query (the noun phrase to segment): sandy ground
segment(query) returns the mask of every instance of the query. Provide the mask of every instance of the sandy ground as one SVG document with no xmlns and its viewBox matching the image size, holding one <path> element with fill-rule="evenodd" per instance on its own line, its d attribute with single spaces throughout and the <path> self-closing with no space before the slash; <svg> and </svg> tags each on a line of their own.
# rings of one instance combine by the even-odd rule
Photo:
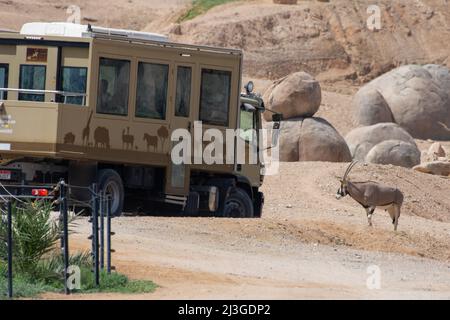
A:
<svg viewBox="0 0 450 320">
<path fill-rule="evenodd" d="M 342 173 L 346 164 L 312 163 L 286 163 L 281 166 L 279 175 L 266 178 L 265 186 L 266 202 L 263 219 L 235 219 L 168 217 L 121 217 L 113 220 L 113 228 L 117 233 L 113 240 L 116 251 L 113 258 L 118 270 L 133 278 L 154 280 L 160 287 L 153 293 L 138 295 L 97 294 L 89 295 L 73 295 L 70 299 L 262 299 L 414 299 L 450 299 L 450 186 L 449 179 L 415 173 L 405 169 L 387 166 L 356 167 L 352 175 L 354 179 L 379 177 L 382 182 L 396 185 L 404 191 L 406 200 L 398 231 L 394 232 L 387 214 L 383 211 L 376 211 L 373 228 L 368 227 L 363 209 L 349 199 L 338 201 L 333 198 L 338 185 L 334 176 Z M 87 236 L 90 226 L 83 220 L 72 242 L 74 249 L 88 248 Z M 381 289 L 367 289 L 368 267 L 379 266 L 381 273 Z M 58 294 L 43 295 L 44 299 L 63 299 L 68 298 Z M 415 186 L 419 179 L 424 182 L 424 186 Z M 425 185 L 432 187 L 435 192 L 431 193 Z"/>
</svg>

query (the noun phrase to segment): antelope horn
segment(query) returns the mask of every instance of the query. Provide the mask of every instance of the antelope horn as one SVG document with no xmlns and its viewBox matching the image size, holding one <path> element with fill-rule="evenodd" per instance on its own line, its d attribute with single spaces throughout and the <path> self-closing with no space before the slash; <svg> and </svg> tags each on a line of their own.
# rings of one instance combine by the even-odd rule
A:
<svg viewBox="0 0 450 320">
<path fill-rule="evenodd" d="M 344 180 L 347 175 L 348 172 L 350 167 L 352 166 L 353 162 L 353 160 L 346 169 L 344 175 L 343 174 L 342 180 Z"/>
<path fill-rule="evenodd" d="M 342 179 L 344 181 L 346 181 L 346 179 L 351 170 L 358 162 L 357 160 L 353 161 L 352 161 L 346 170 L 344 175 Z"/>
</svg>

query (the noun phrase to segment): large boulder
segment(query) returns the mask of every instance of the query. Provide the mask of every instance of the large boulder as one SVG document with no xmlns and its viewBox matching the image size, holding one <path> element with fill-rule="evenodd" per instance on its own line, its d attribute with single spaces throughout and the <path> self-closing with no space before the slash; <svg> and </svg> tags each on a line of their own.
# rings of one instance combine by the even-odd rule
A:
<svg viewBox="0 0 450 320">
<path fill-rule="evenodd" d="M 415 142 L 411 135 L 398 125 L 394 123 L 380 123 L 371 126 L 359 127 L 353 130 L 346 135 L 345 139 L 352 155 L 355 160 L 361 161 L 365 161 L 365 159 L 370 150 L 376 145 L 384 141 L 391 140 L 397 140 L 405 142 L 417 147 Z"/>
<path fill-rule="evenodd" d="M 281 122 L 280 138 L 279 142 L 280 146 L 280 161 L 292 162 L 299 161 L 318 161 L 341 162 L 347 162 L 351 161 L 351 155 L 347 145 L 343 138 L 334 128 L 330 123 L 323 119 L 314 117 L 315 118 L 297 118 Z M 267 126 L 271 127 L 271 123 L 267 123 Z"/>
<path fill-rule="evenodd" d="M 394 122 L 394 120 L 389 106 L 382 95 L 377 89 L 370 87 L 365 87 L 358 91 L 353 100 L 354 108 L 356 113 L 355 117 L 358 125 L 367 126 L 379 123 L 388 122 Z"/>
<path fill-rule="evenodd" d="M 266 91 L 263 98 L 268 109 L 282 113 L 284 119 L 289 119 L 299 117 L 312 117 L 319 109 L 321 102 L 321 88 L 319 82 L 310 75 L 303 72 L 298 72 L 287 76 L 273 83 Z M 265 120 L 270 121 L 271 114 L 267 111 L 264 115 Z"/>
<path fill-rule="evenodd" d="M 409 143 L 398 140 L 386 140 L 376 145 L 370 150 L 365 159 L 365 162 L 380 164 L 390 164 L 403 167 L 410 168 L 420 164 L 420 159 L 421 155 L 420 151 L 417 146 Z"/>
<path fill-rule="evenodd" d="M 423 66 L 413 65 L 407 65 L 393 70 L 368 83 L 355 95 L 354 104 L 357 125 L 366 125 L 389 121 L 395 122 L 408 131 L 413 137 L 421 139 L 439 139 L 446 140 L 450 139 L 450 132 L 445 127 L 450 127 L 450 71 L 447 67 L 436 65 L 427 65 Z M 390 119 L 387 107 L 392 115 L 392 119 Z"/>
</svg>

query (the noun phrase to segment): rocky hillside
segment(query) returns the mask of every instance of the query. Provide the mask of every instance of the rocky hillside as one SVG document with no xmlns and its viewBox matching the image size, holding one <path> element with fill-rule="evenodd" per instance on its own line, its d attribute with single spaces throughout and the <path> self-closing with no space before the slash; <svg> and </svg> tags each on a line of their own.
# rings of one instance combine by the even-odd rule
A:
<svg viewBox="0 0 450 320">
<path fill-rule="evenodd" d="M 320 81 L 353 80 L 366 81 L 401 64 L 424 63 L 450 64 L 450 4 L 445 0 L 377 0 L 381 11 L 381 30 L 375 32 L 368 30 L 366 22 L 370 15 L 366 9 L 374 2 L 367 0 L 312 0 L 306 1 L 299 0 L 297 5 L 279 5 L 270 0 L 235 1 L 212 9 L 205 14 L 178 25 L 176 21 L 189 6 L 191 0 L 109 0 L 108 4 L 84 0 L 44 0 L 37 3 L 30 0 L 0 0 L 0 28 L 17 30 L 26 21 L 65 21 L 68 16 L 66 9 L 71 5 L 78 5 L 81 10 L 82 23 L 90 23 L 105 26 L 136 29 L 168 33 L 172 40 L 192 43 L 243 48 L 245 52 L 245 74 L 252 77 L 274 79 L 301 70 L 311 73 Z"/>
<path fill-rule="evenodd" d="M 171 38 L 175 40 L 213 45 L 243 48 L 245 52 L 245 73 L 254 77 L 275 79 L 298 70 L 306 71 L 318 77 L 319 80 L 359 79 L 365 81 L 381 74 L 401 64 L 418 63 L 427 63 L 450 64 L 449 54 L 450 42 L 450 5 L 444 0 L 403 0 L 393 1 L 385 0 L 377 1 L 381 10 L 381 30 L 373 32 L 367 28 L 368 8 L 374 1 L 363 0 L 298 1 L 298 5 L 276 5 L 269 0 L 232 3 L 212 9 L 206 14 L 190 21 L 162 30 L 170 32 Z"/>
<path fill-rule="evenodd" d="M 165 20 L 173 15 L 179 16 L 179 10 L 185 8 L 190 2 L 190 0 L 110 0 L 106 2 L 99 1 L 79 0 L 42 0 L 38 1 L 28 0 L 0 0 L 0 29 L 19 30 L 23 23 L 34 21 L 65 21 L 73 14 L 67 13 L 67 9 L 71 6 L 78 6 L 80 10 L 81 23 L 85 24 L 89 23 L 96 25 L 119 28 L 127 28 L 136 30 L 140 30 L 144 28 L 153 21 Z"/>
</svg>

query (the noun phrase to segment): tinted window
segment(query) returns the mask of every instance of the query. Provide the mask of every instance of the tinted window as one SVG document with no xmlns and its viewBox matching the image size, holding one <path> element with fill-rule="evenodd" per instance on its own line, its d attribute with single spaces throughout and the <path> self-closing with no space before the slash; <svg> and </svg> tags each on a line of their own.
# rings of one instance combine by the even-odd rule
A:
<svg viewBox="0 0 450 320">
<path fill-rule="evenodd" d="M 240 130 L 241 128 L 240 134 L 241 138 L 247 141 L 252 142 L 253 140 L 254 129 L 256 128 L 255 123 L 255 113 L 250 111 L 242 110 L 241 108 L 240 119 Z"/>
<path fill-rule="evenodd" d="M 86 93 L 87 68 L 77 67 L 62 67 L 61 78 L 61 90 L 67 93 Z M 60 101 L 69 104 L 74 104 L 83 105 L 83 96 L 71 96 L 67 95 L 60 97 Z"/>
<path fill-rule="evenodd" d="M 130 73 L 130 62 L 126 60 L 118 60 L 114 59 L 100 58 L 97 104 L 97 113 L 120 115 L 128 115 L 128 110 L 129 85 Z"/>
<path fill-rule="evenodd" d="M 190 104 L 191 90 L 191 85 L 192 69 L 189 67 L 183 67 L 179 66 L 177 70 L 177 82 L 176 91 L 175 112 L 175 116 L 182 117 L 189 117 Z"/>
<path fill-rule="evenodd" d="M 45 90 L 46 72 L 46 66 L 30 65 L 20 65 L 20 89 L 41 90 Z M 19 93 L 19 100 L 34 101 L 44 101 L 45 95 L 43 94 Z"/>
<path fill-rule="evenodd" d="M 7 88 L 8 86 L 8 65 L 0 64 L 0 88 Z M 7 91 L 0 91 L 0 100 L 6 100 L 7 98 Z"/>
<path fill-rule="evenodd" d="M 230 98 L 231 82 L 231 72 L 227 71 L 214 70 L 210 69 L 203 69 L 202 72 L 200 106 L 200 119 L 206 123 L 224 126 L 228 126 L 228 115 Z"/>
<path fill-rule="evenodd" d="M 138 76 L 136 100 L 136 117 L 158 119 L 165 119 L 167 99 L 169 65 L 145 63 L 140 62 L 138 66 Z"/>
</svg>

